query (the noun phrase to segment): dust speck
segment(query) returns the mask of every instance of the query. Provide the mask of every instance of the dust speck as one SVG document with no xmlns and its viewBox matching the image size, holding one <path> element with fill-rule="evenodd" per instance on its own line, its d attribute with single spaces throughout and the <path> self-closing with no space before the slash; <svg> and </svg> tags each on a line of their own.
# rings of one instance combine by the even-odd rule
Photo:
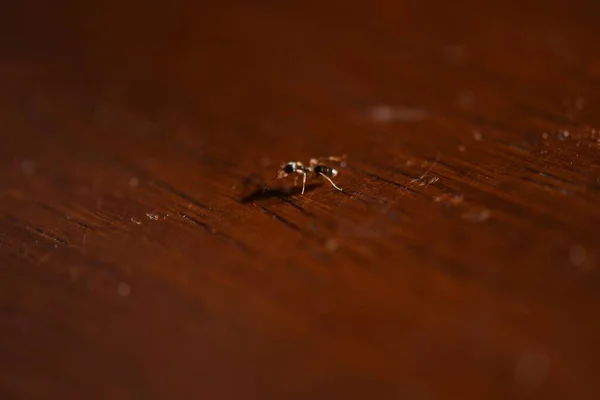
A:
<svg viewBox="0 0 600 400">
<path fill-rule="evenodd" d="M 466 153 L 466 147 L 463 145 L 459 145 L 458 148 L 459 151 L 464 153 L 465 151 Z"/>
<path fill-rule="evenodd" d="M 129 183 L 130 187 L 134 187 L 134 188 L 138 186 L 139 184 L 139 179 L 136 177 L 132 177 L 129 179 Z"/>
<path fill-rule="evenodd" d="M 447 204 L 452 206 L 456 206 L 460 204 L 464 201 L 464 195 L 461 193 L 457 194 L 451 193 L 447 193 L 442 195 L 434 197 L 434 201 L 437 202 Z"/>
<path fill-rule="evenodd" d="M 407 122 L 412 121 L 422 121 L 429 118 L 429 113 L 425 110 L 420 108 L 399 106 L 379 105 L 371 109 L 369 114 L 370 114 L 371 119 L 377 122 L 386 123 L 397 121 Z"/>
<path fill-rule="evenodd" d="M 25 174 L 29 175 L 33 175 L 35 172 L 35 162 L 31 160 L 23 160 L 21 163 L 21 169 Z"/>
<path fill-rule="evenodd" d="M 141 221 L 138 220 L 133 217 L 131 217 L 131 222 L 137 224 L 137 225 L 141 225 Z"/>
<path fill-rule="evenodd" d="M 479 210 L 472 210 L 465 213 L 461 216 L 466 220 L 476 223 L 483 222 L 487 221 L 490 217 L 491 213 L 489 209 L 481 209 Z"/>
<path fill-rule="evenodd" d="M 460 66 L 465 64 L 467 60 L 468 56 L 468 51 L 466 47 L 462 45 L 457 44 L 445 46 L 443 50 L 444 54 L 444 59 L 445 57 L 447 63 L 454 66 Z"/>
<path fill-rule="evenodd" d="M 414 166 L 415 164 L 415 162 L 414 161 L 409 159 L 409 160 L 406 161 L 405 165 L 409 167 Z"/>
<path fill-rule="evenodd" d="M 546 140 L 549 138 L 549 134 L 547 132 L 543 132 L 545 133 L 542 133 L 542 137 L 545 141 Z"/>
<path fill-rule="evenodd" d="M 569 259 L 572 264 L 579 267 L 583 266 L 586 262 L 588 258 L 587 252 L 585 248 L 583 246 L 579 245 L 573 245 L 570 250 L 569 253 Z"/>
<path fill-rule="evenodd" d="M 473 132 L 473 136 L 474 140 L 479 141 L 481 141 L 483 138 L 481 133 L 477 130 L 476 130 L 474 131 Z"/>
<path fill-rule="evenodd" d="M 417 186 L 427 186 L 431 185 L 435 183 L 439 180 L 439 176 L 433 176 L 427 179 L 425 179 L 425 176 L 415 179 L 411 179 L 410 184 L 413 184 Z"/>
<path fill-rule="evenodd" d="M 529 350 L 520 355 L 516 363 L 514 373 L 515 379 L 520 389 L 524 389 L 528 391 L 534 390 L 540 387 L 546 379 L 549 368 L 550 362 L 549 356 L 546 352 L 537 350 Z"/>
<path fill-rule="evenodd" d="M 261 165 L 264 167 L 268 167 L 272 165 L 272 163 L 271 159 L 267 157 L 263 157 L 261 160 Z"/>
<path fill-rule="evenodd" d="M 79 270 L 75 267 L 71 267 L 69 270 L 69 277 L 71 282 L 74 283 L 77 281 L 80 275 Z"/>
<path fill-rule="evenodd" d="M 159 218 L 160 217 L 156 214 L 150 213 L 146 213 L 146 216 L 150 219 L 154 221 L 158 220 Z"/>
<path fill-rule="evenodd" d="M 330 238 L 326 241 L 325 245 L 326 249 L 331 252 L 335 251 L 338 247 L 339 245 L 336 239 Z"/>
<path fill-rule="evenodd" d="M 128 297 L 131 291 L 131 286 L 128 284 L 124 282 L 120 282 L 118 285 L 117 289 L 118 295 L 122 297 Z"/>
<path fill-rule="evenodd" d="M 475 102 L 475 94 L 472 92 L 467 90 L 463 90 L 458 93 L 457 100 L 456 100 L 459 107 L 466 109 L 472 107 Z"/>
</svg>

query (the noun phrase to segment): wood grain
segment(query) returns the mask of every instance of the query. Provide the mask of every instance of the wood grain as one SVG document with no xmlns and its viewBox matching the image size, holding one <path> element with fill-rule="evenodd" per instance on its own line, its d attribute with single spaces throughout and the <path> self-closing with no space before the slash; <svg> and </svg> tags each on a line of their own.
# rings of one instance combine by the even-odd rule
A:
<svg viewBox="0 0 600 400">
<path fill-rule="evenodd" d="M 4 399 L 158 398 L 251 399 L 594 399 L 599 397 L 600 225 L 600 35 L 598 2 L 437 1 L 215 2 L 171 1 L 44 2 L 31 0 L 11 3 L 1 17 L 0 173 L 0 397 Z M 301 196 L 291 181 L 278 181 L 264 195 L 260 190 L 282 162 L 346 153 L 349 161 L 336 180 L 343 194 L 316 179 Z"/>
</svg>

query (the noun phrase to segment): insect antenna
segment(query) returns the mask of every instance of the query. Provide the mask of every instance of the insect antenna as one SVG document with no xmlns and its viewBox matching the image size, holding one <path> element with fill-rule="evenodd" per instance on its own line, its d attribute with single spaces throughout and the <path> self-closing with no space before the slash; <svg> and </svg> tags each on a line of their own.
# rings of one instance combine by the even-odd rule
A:
<svg viewBox="0 0 600 400">
<path fill-rule="evenodd" d="M 278 178 L 277 174 L 276 176 L 267 182 L 264 186 L 262 190 L 263 195 L 264 194 L 270 184 Z"/>
</svg>

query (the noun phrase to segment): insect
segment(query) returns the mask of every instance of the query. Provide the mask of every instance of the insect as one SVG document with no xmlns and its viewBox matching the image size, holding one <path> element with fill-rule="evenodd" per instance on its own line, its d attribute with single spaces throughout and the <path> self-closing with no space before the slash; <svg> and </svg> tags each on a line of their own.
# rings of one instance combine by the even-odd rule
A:
<svg viewBox="0 0 600 400">
<path fill-rule="evenodd" d="M 307 178 L 314 178 L 319 177 L 326 180 L 336 189 L 343 192 L 343 189 L 337 186 L 332 179 L 338 175 L 338 170 L 321 162 L 326 161 L 331 161 L 339 163 L 342 168 L 345 164 L 346 155 L 339 157 L 333 157 L 335 156 L 313 158 L 309 160 L 309 165 L 305 165 L 299 161 L 292 161 L 282 164 L 275 177 L 266 184 L 263 189 L 263 193 L 272 182 L 278 179 L 281 179 L 293 174 L 294 176 L 294 185 L 296 185 L 298 177 L 302 175 L 303 182 L 302 187 L 302 194 L 304 194 Z"/>
</svg>

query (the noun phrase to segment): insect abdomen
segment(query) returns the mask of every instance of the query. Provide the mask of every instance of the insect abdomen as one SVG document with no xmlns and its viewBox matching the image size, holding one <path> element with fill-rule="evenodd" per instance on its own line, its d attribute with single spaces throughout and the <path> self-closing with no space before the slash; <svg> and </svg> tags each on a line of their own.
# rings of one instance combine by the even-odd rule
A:
<svg viewBox="0 0 600 400">
<path fill-rule="evenodd" d="M 329 177 L 335 177 L 337 174 L 337 170 L 333 168 L 327 166 L 321 165 L 317 165 L 314 170 L 316 174 L 321 173 Z"/>
</svg>

